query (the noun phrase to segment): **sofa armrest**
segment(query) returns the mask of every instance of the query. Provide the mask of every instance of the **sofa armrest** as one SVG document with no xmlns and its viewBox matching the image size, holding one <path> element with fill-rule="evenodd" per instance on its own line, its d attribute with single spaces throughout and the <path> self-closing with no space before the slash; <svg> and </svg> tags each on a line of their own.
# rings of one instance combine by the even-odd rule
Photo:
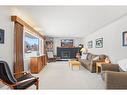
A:
<svg viewBox="0 0 127 95">
<path fill-rule="evenodd" d="M 90 70 L 92 73 L 96 73 L 96 62 L 98 61 L 91 61 L 90 68 Z"/>
<path fill-rule="evenodd" d="M 101 71 L 115 71 L 119 72 L 119 65 L 117 64 L 102 64 L 101 67 Z"/>
<path fill-rule="evenodd" d="M 127 72 L 119 72 L 109 71 L 105 71 L 105 78 L 106 88 L 109 89 L 127 89 Z"/>
</svg>

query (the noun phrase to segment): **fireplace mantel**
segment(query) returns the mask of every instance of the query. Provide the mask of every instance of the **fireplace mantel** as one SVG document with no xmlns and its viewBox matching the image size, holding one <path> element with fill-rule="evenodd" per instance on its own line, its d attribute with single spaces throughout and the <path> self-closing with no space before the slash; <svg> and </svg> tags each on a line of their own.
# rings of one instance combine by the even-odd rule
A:
<svg viewBox="0 0 127 95">
<path fill-rule="evenodd" d="M 72 46 L 74 47 L 56 47 L 59 48 L 80 48 L 78 47 Z"/>
</svg>

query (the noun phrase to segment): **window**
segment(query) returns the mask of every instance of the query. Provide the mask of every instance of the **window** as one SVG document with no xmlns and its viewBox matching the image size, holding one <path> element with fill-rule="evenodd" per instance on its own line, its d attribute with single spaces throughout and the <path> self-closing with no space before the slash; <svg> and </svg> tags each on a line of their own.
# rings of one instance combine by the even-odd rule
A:
<svg viewBox="0 0 127 95">
<path fill-rule="evenodd" d="M 44 40 L 40 37 L 37 35 L 32 33 L 27 30 L 25 30 L 24 35 L 24 57 L 25 59 L 36 56 L 42 55 L 44 52 L 43 53 L 44 49 L 43 46 L 44 48 Z"/>
</svg>

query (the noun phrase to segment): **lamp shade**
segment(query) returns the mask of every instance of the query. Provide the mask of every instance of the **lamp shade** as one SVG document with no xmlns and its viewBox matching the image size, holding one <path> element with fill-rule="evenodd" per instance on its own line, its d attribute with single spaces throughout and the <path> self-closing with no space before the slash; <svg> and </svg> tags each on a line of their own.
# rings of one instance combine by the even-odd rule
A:
<svg viewBox="0 0 127 95">
<path fill-rule="evenodd" d="M 87 53 L 88 50 L 86 48 L 82 48 L 80 51 L 84 53 Z"/>
</svg>

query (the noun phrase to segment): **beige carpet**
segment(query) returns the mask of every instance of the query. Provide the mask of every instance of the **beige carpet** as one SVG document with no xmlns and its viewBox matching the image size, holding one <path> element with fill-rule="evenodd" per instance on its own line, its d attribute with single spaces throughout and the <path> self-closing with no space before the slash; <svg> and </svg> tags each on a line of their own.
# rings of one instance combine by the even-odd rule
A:
<svg viewBox="0 0 127 95">
<path fill-rule="evenodd" d="M 102 80 L 100 76 L 101 75 L 99 75 L 95 73 L 91 73 L 83 67 L 79 68 L 81 69 L 79 71 L 78 68 L 74 68 L 74 70 L 72 70 L 69 66 L 67 61 L 63 62 L 65 61 L 60 61 L 56 62 L 48 63 L 46 67 L 38 74 L 33 74 L 34 76 L 38 76 L 40 78 L 39 89 L 45 90 L 46 89 L 52 90 L 53 89 L 57 90 L 61 89 L 60 90 L 64 89 L 66 90 L 79 89 L 77 90 L 82 89 L 80 90 L 85 89 L 104 89 L 104 85 Z M 10 89 L 6 86 L 5 86 L 0 89 Z M 33 86 L 29 88 L 29 90 L 31 89 L 35 89 L 35 86 Z"/>
<path fill-rule="evenodd" d="M 40 89 L 104 89 L 104 84 L 101 78 L 101 76 L 95 73 L 91 73 L 83 67 L 79 68 L 81 69 L 79 70 L 76 68 L 75 67 L 73 71 L 69 66 L 67 60 L 66 62 L 60 61 L 58 62 L 56 62 L 48 63 L 46 67 L 37 75 L 35 75 L 40 77 Z"/>
</svg>

